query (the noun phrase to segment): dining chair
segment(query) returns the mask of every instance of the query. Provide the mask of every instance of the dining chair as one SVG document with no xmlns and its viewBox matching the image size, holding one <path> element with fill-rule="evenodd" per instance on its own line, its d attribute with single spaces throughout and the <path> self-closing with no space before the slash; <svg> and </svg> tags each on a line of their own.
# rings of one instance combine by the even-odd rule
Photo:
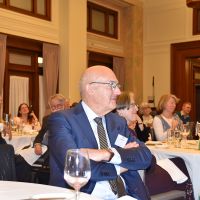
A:
<svg viewBox="0 0 200 200">
<path fill-rule="evenodd" d="M 6 144 L 1 144 L 0 147 L 0 180 L 13 181 L 17 180 L 16 179 L 15 161 L 14 154 L 14 149 L 12 145 Z"/>
<path fill-rule="evenodd" d="M 152 166 L 145 171 L 144 180 L 146 186 L 148 190 L 151 197 L 151 200 L 184 200 L 189 199 L 194 200 L 194 196 L 193 192 L 192 185 L 189 174 L 186 167 L 185 163 L 183 159 L 179 157 L 171 158 L 170 159 L 188 178 L 188 180 L 181 184 L 176 184 L 178 183 L 174 182 L 170 176 L 167 171 L 166 171 L 158 165 L 156 164 L 156 160 L 154 156 L 153 157 Z"/>
<path fill-rule="evenodd" d="M 49 152 L 48 150 L 41 156 L 40 157 L 36 162 L 35 160 L 35 163 L 31 166 L 32 174 L 32 180 L 31 182 L 43 184 L 48 184 L 49 180 L 50 171 L 49 164 Z"/>
</svg>

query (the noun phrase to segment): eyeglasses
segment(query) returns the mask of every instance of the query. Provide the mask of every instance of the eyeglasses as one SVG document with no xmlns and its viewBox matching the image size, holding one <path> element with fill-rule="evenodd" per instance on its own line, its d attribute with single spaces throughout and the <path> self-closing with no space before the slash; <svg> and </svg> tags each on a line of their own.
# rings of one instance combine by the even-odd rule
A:
<svg viewBox="0 0 200 200">
<path fill-rule="evenodd" d="M 61 110 L 64 109 L 64 105 L 62 104 L 58 104 L 56 105 L 51 105 L 50 107 L 52 112 L 55 111 Z"/>
<path fill-rule="evenodd" d="M 105 82 L 101 82 L 96 81 L 88 83 L 91 84 L 104 84 L 105 85 L 106 84 L 110 86 L 112 90 L 117 89 L 115 88 L 119 88 L 122 86 L 120 84 L 114 81 Z"/>
</svg>

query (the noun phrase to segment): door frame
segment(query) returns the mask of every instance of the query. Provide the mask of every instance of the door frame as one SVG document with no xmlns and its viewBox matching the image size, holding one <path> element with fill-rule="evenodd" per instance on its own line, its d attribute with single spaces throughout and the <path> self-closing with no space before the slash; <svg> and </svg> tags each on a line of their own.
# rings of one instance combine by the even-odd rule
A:
<svg viewBox="0 0 200 200">
<path fill-rule="evenodd" d="M 181 109 L 181 103 L 184 101 L 190 101 L 192 105 L 192 109 L 190 114 L 193 121 L 196 121 L 196 98 L 194 88 L 194 76 L 193 69 L 192 65 L 188 62 L 190 59 L 194 59 L 200 57 L 200 41 L 189 41 L 191 42 L 187 42 L 177 43 L 171 44 L 171 74 L 170 78 L 171 78 L 170 82 L 171 86 L 171 93 L 175 94 L 176 96 L 182 100 L 178 106 L 177 109 Z"/>
<path fill-rule="evenodd" d="M 28 77 L 30 82 L 29 89 L 29 101 L 33 108 L 36 115 L 37 116 L 39 116 L 39 76 L 37 58 L 42 55 L 42 51 L 43 43 L 40 41 L 30 39 L 11 35 L 7 35 L 6 47 L 7 49 L 6 58 L 6 62 L 4 80 L 4 97 L 3 112 L 8 113 L 9 109 L 9 76 L 12 75 L 16 75 L 21 76 Z M 31 65 L 33 67 L 29 70 L 26 66 L 22 66 L 20 71 L 17 66 L 13 65 L 10 65 L 8 61 L 8 53 L 11 49 L 11 52 L 25 52 L 23 53 L 31 56 Z"/>
</svg>

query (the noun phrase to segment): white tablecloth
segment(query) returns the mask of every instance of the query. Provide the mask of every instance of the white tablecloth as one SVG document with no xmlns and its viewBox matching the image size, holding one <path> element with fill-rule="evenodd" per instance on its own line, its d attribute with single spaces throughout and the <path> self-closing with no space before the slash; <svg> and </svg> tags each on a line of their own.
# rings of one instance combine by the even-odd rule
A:
<svg viewBox="0 0 200 200">
<path fill-rule="evenodd" d="M 195 200 L 198 200 L 198 197 L 200 193 L 200 150 L 191 149 L 173 148 L 159 148 L 155 146 L 148 146 L 152 153 L 158 159 L 171 158 L 175 157 L 179 157 L 183 158 L 187 167 L 191 180 L 192 180 L 195 198 Z"/>
<path fill-rule="evenodd" d="M 60 196 L 62 196 L 73 197 L 74 193 L 74 191 L 68 189 L 46 185 L 30 183 L 17 182 L 7 181 L 0 181 L 0 199 L 5 200 L 18 200 L 27 199 L 37 195 L 42 195 L 42 194 L 47 197 L 55 196 L 56 194 Z M 80 199 L 83 200 L 100 200 L 100 199 L 88 194 L 82 193 L 80 195 Z"/>
<path fill-rule="evenodd" d="M 37 134 L 37 133 L 33 134 L 19 135 L 13 135 L 11 141 L 10 139 L 9 141 L 7 136 L 3 138 L 6 140 L 7 144 L 9 144 L 13 145 L 15 152 L 16 153 L 24 147 L 32 144 Z"/>
</svg>

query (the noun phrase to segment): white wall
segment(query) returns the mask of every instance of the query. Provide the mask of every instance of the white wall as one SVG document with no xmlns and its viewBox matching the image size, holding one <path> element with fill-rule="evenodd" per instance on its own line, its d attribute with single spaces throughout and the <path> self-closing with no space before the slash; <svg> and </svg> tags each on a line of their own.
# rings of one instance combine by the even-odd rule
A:
<svg viewBox="0 0 200 200">
<path fill-rule="evenodd" d="M 186 0 L 143 0 L 144 4 L 144 42 L 143 79 L 143 100 L 146 101 L 148 96 L 152 96 L 152 77 L 155 76 L 155 98 L 157 103 L 161 95 L 166 93 L 170 93 L 170 44 L 182 42 L 186 41 L 199 40 L 200 36 L 192 36 L 192 9 L 186 6 Z"/>
</svg>

